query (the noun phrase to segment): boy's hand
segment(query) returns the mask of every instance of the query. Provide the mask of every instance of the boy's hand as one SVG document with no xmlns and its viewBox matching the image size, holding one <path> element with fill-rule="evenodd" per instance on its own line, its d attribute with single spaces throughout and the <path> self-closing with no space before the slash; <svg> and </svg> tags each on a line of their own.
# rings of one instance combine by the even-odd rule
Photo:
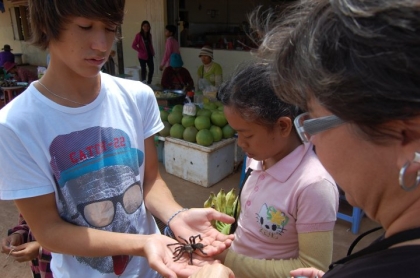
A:
<svg viewBox="0 0 420 278">
<path fill-rule="evenodd" d="M 199 270 L 201 266 L 208 264 L 219 263 L 210 257 L 203 257 L 196 253 L 193 253 L 193 264 L 190 266 L 190 257 L 188 253 L 185 253 L 179 260 L 175 261 L 174 260 L 173 250 L 178 246 L 167 246 L 168 244 L 177 243 L 174 239 L 161 235 L 153 235 L 147 241 L 144 247 L 145 254 L 150 266 L 161 274 L 162 276 L 174 278 L 179 277 L 188 277 Z"/>
</svg>

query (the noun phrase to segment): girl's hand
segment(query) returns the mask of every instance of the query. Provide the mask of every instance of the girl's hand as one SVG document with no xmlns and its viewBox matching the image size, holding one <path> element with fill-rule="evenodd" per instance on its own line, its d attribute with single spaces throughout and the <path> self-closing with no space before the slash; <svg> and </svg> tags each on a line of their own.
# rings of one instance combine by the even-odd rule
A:
<svg viewBox="0 0 420 278">
<path fill-rule="evenodd" d="M 39 250 L 40 246 L 38 242 L 34 241 L 30 242 L 16 246 L 13 247 L 14 250 L 10 253 L 10 257 L 13 257 L 16 261 L 20 262 L 24 262 L 33 260 L 37 258 L 39 254 Z"/>
<path fill-rule="evenodd" d="M 23 243 L 22 240 L 22 236 L 19 234 L 14 233 L 2 239 L 1 245 L 1 253 L 9 254 L 13 248 L 14 251 L 15 247 L 15 246 L 21 245 Z"/>
<path fill-rule="evenodd" d="M 214 264 L 210 265 L 207 265 L 203 267 L 197 272 L 188 278 L 205 278 L 209 277 L 228 278 L 235 278 L 235 276 L 231 269 L 228 268 L 221 264 Z"/>
<path fill-rule="evenodd" d="M 188 240 L 192 236 L 201 235 L 202 241 L 197 238 L 196 241 L 206 245 L 204 249 L 208 256 L 213 256 L 222 252 L 230 246 L 234 237 L 233 235 L 225 235 L 221 233 L 211 225 L 211 220 L 218 220 L 227 223 L 232 223 L 236 220 L 234 218 L 210 208 L 204 208 L 200 209 L 190 209 L 179 214 L 170 221 L 170 227 L 178 241 L 183 241 L 177 237 L 180 236 Z"/>
<path fill-rule="evenodd" d="M 304 276 L 310 278 L 321 278 L 326 273 L 322 271 L 315 268 L 300 268 L 289 272 L 292 277 Z"/>
</svg>

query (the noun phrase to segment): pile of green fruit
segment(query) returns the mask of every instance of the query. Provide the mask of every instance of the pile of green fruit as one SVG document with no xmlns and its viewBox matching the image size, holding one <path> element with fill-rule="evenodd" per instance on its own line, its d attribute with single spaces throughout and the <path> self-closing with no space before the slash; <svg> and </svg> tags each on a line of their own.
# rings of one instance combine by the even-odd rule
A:
<svg viewBox="0 0 420 278">
<path fill-rule="evenodd" d="M 209 197 L 204 203 L 204 208 L 212 208 L 220 212 L 224 213 L 237 219 L 237 217 L 240 211 L 240 203 L 239 198 L 236 194 L 236 189 L 232 189 L 227 194 L 222 188 L 216 196 L 212 191 Z M 211 223 L 218 231 L 226 235 L 230 233 L 231 224 L 227 224 L 219 221 L 215 221 Z M 237 206 L 236 210 L 237 214 L 235 217 L 235 206 Z"/>
<path fill-rule="evenodd" d="M 163 130 L 159 132 L 159 135 L 164 137 L 169 136 L 176 138 L 181 139 L 204 146 L 208 146 L 223 139 L 231 138 L 234 136 L 235 132 L 227 122 L 223 110 L 223 105 L 219 102 L 208 102 L 203 104 L 203 109 L 196 105 L 196 116 L 187 115 L 183 115 L 183 105 L 175 105 L 170 113 L 164 110 L 160 112 L 160 116 L 165 126 Z"/>
</svg>

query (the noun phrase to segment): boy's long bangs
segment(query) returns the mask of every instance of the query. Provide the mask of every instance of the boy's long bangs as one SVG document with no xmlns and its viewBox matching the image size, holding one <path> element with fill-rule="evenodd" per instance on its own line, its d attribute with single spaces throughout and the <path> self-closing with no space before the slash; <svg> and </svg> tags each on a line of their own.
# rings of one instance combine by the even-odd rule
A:
<svg viewBox="0 0 420 278">
<path fill-rule="evenodd" d="M 125 0 L 88 0 L 90 1 L 82 0 L 54 0 L 55 7 L 60 17 L 64 18 L 75 17 L 83 17 L 101 21 L 111 24 L 121 25 L 123 21 L 124 14 Z"/>
</svg>

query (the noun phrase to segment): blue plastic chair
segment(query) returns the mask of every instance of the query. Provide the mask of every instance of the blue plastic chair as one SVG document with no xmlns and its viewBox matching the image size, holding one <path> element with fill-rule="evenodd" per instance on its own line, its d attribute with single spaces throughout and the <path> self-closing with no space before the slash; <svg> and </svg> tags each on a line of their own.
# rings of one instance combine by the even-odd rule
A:
<svg viewBox="0 0 420 278">
<path fill-rule="evenodd" d="M 352 214 L 350 215 L 340 212 L 337 213 L 337 218 L 351 223 L 351 231 L 353 234 L 357 234 L 359 232 L 361 220 L 364 214 L 363 210 L 357 207 L 353 207 L 352 210 Z M 345 195 L 344 194 L 340 194 L 340 201 L 342 200 L 346 201 Z"/>
</svg>

